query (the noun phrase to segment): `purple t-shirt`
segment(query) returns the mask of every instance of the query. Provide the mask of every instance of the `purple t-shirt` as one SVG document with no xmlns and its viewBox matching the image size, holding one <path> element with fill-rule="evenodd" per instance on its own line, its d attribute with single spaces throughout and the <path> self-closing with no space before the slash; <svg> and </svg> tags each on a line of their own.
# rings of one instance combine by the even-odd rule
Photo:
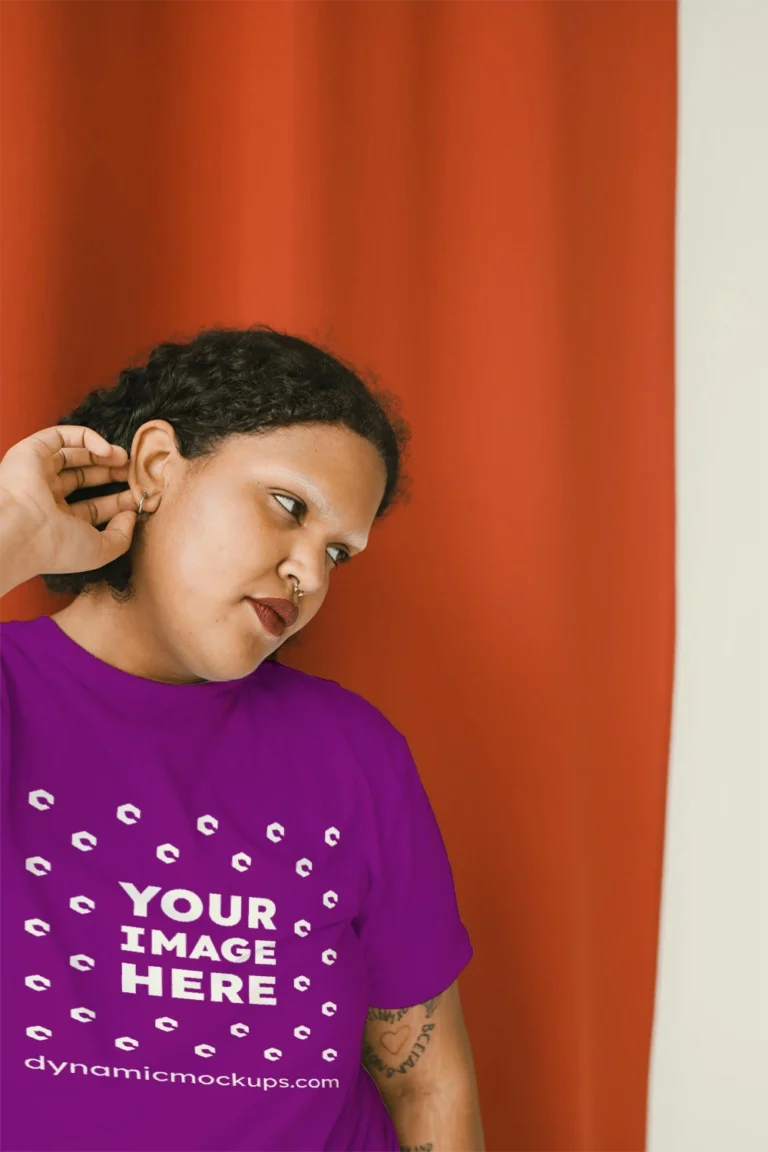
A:
<svg viewBox="0 0 768 1152">
<path fill-rule="evenodd" d="M 149 681 L 106 664 L 71 640 L 49 616 L 0 625 L 2 672 L 2 1147 L 20 1152 L 64 1150 L 111 1152 L 397 1150 L 399 1139 L 375 1083 L 360 1061 L 367 1008 L 412 1007 L 446 990 L 474 953 L 459 912 L 446 848 L 406 740 L 373 704 L 339 684 L 268 660 L 243 679 L 181 686 Z"/>
</svg>

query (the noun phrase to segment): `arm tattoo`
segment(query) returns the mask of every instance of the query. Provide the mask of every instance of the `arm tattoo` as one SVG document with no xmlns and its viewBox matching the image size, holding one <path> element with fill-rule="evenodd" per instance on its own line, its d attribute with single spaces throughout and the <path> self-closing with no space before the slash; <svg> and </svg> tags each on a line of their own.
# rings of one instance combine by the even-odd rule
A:
<svg viewBox="0 0 768 1152">
<path fill-rule="evenodd" d="M 424 1023 L 413 1041 L 414 1026 L 409 1019 L 412 1008 L 388 1010 L 384 1009 L 368 1008 L 367 1021 L 384 1021 L 396 1026 L 405 1018 L 403 1025 L 380 1033 L 380 1046 L 392 1055 L 393 1062 L 388 1062 L 377 1053 L 371 1044 L 364 1040 L 362 1048 L 362 1063 L 372 1073 L 385 1077 L 388 1081 L 398 1076 L 405 1076 L 426 1050 L 436 1023 Z M 441 999 L 439 995 L 422 1003 L 426 1013 L 427 1020 L 435 1014 Z"/>
<path fill-rule="evenodd" d="M 420 1145 L 413 1148 L 408 1148 L 404 1146 L 400 1145 L 400 1152 L 432 1152 L 433 1146 L 432 1142 L 427 1144 Z"/>
<path fill-rule="evenodd" d="M 390 1010 L 385 1009 L 369 1008 L 367 1014 L 367 1021 L 378 1020 L 383 1020 L 395 1023 L 413 1009 L 409 1008 Z M 422 1005 L 425 1009 L 427 1018 L 431 1017 L 435 1012 L 440 1002 L 442 993 L 438 996 L 425 1001 Z"/>
</svg>

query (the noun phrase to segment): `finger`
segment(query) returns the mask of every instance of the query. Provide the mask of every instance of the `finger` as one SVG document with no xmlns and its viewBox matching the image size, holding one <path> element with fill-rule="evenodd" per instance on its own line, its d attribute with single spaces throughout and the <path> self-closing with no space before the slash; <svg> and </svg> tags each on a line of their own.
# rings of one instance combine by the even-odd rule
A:
<svg viewBox="0 0 768 1152">
<path fill-rule="evenodd" d="M 108 495 L 91 500 L 82 500 L 68 506 L 68 511 L 73 515 L 93 525 L 106 522 L 118 514 L 125 511 L 137 512 L 138 504 L 132 491 L 129 489 L 122 492 Z"/>
<path fill-rule="evenodd" d="M 86 448 L 70 447 L 72 448 L 61 448 L 50 457 L 55 470 L 59 474 L 68 469 L 76 469 L 93 465 L 97 463 L 106 467 L 104 456 L 99 457 L 95 456 Z"/>
<path fill-rule="evenodd" d="M 85 426 L 73 425 L 57 425 L 38 431 L 27 440 L 43 448 L 46 455 L 52 456 L 63 448 L 83 448 L 103 463 L 105 457 L 116 464 L 123 464 L 128 456 L 126 449 L 121 446 L 111 444 L 102 436 L 94 430 Z"/>
<path fill-rule="evenodd" d="M 58 477 L 58 488 L 60 496 L 65 497 L 76 489 L 127 480 L 131 465 L 125 464 L 116 468 L 103 465 L 94 465 L 64 470 Z"/>
<path fill-rule="evenodd" d="M 125 553 L 130 546 L 137 517 L 135 511 L 122 511 L 112 519 L 105 529 L 99 534 L 100 542 L 100 555 L 96 567 L 101 567 Z"/>
</svg>

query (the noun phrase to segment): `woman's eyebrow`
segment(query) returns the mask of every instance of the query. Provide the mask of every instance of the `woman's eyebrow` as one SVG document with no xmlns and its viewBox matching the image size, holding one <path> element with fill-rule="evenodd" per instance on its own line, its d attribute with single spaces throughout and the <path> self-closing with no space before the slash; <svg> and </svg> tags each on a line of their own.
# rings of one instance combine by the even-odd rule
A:
<svg viewBox="0 0 768 1152">
<path fill-rule="evenodd" d="M 338 521 L 339 515 L 330 504 L 325 495 L 310 478 L 299 472 L 283 468 L 277 468 L 273 470 L 279 472 L 285 479 L 298 481 L 304 488 L 309 500 L 322 519 Z M 352 533 L 345 533 L 345 540 L 358 550 L 363 550 L 367 544 L 367 538 L 364 534 Z"/>
</svg>

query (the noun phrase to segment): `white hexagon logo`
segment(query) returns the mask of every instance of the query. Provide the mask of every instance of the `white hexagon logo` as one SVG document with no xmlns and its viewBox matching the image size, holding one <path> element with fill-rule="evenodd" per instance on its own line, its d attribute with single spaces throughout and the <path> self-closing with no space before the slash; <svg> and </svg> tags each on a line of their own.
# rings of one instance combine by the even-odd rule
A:
<svg viewBox="0 0 768 1152">
<path fill-rule="evenodd" d="M 96 836 L 86 831 L 83 831 L 72 835 L 72 845 L 82 851 L 90 851 L 96 846 L 97 842 Z"/>
<path fill-rule="evenodd" d="M 25 859 L 25 866 L 28 871 L 37 876 L 42 876 L 48 874 L 51 870 L 51 863 L 43 857 L 37 856 Z"/>
<path fill-rule="evenodd" d="M 91 899 L 83 895 L 70 898 L 69 905 L 71 909 L 81 914 L 87 914 L 95 909 L 95 902 Z"/>
<path fill-rule="evenodd" d="M 299 1039 L 304 1039 L 310 1036 L 310 1031 L 309 1027 L 303 1025 L 295 1028 L 293 1032 L 294 1036 Z"/>
<path fill-rule="evenodd" d="M 322 1054 L 323 1059 L 329 1062 L 335 1059 L 338 1055 L 337 1051 L 331 1048 L 327 1048 L 329 1049 L 324 1050 Z"/>
<path fill-rule="evenodd" d="M 69 965 L 80 971 L 90 971 L 95 965 L 94 959 L 85 954 L 77 954 L 69 957 Z"/>
<path fill-rule="evenodd" d="M 197 819 L 197 828 L 203 835 L 212 835 L 218 829 L 219 823 L 217 819 L 210 815 L 203 815 Z"/>
<path fill-rule="evenodd" d="M 30 1038 L 37 1041 L 42 1041 L 52 1037 L 52 1030 L 42 1026 L 33 1026 L 26 1029 L 26 1035 Z"/>
<path fill-rule="evenodd" d="M 252 862 L 251 857 L 247 854 L 242 852 L 232 856 L 232 867 L 241 872 L 245 871 L 250 867 Z"/>
<path fill-rule="evenodd" d="M 294 928 L 295 934 L 303 937 L 307 935 L 311 929 L 311 924 L 307 921 L 302 919 L 294 923 Z"/>
<path fill-rule="evenodd" d="M 24 982 L 27 987 L 33 990 L 40 991 L 50 988 L 51 984 L 51 980 L 48 978 L 41 975 L 30 975 L 26 977 Z"/>
<path fill-rule="evenodd" d="M 335 846 L 339 843 L 340 834 L 339 830 L 332 826 L 325 830 L 324 838 L 326 843 L 331 846 Z"/>
<path fill-rule="evenodd" d="M 295 870 L 299 875 L 304 876 L 309 875 L 312 869 L 312 862 L 306 858 L 302 858 L 296 862 Z"/>
<path fill-rule="evenodd" d="M 337 957 L 337 952 L 333 949 L 330 948 L 325 950 L 322 954 L 322 962 L 329 965 L 334 963 Z"/>
<path fill-rule="evenodd" d="M 159 860 L 166 863 L 171 863 L 176 861 L 180 856 L 180 850 L 170 843 L 159 845 L 156 851 L 156 855 Z"/>
<path fill-rule="evenodd" d="M 38 789 L 30 792 L 28 798 L 29 804 L 39 810 L 44 811 L 49 809 L 54 803 L 54 798 L 52 794 L 42 789 Z"/>
<path fill-rule="evenodd" d="M 242 1023 L 231 1025 L 230 1032 L 233 1036 L 240 1038 L 245 1037 L 249 1032 L 249 1027 Z"/>
<path fill-rule="evenodd" d="M 194 1047 L 195 1054 L 201 1057 L 208 1058 L 212 1057 L 215 1053 L 215 1047 L 207 1044 L 201 1044 Z"/>
<path fill-rule="evenodd" d="M 323 895 L 323 902 L 326 907 L 332 908 L 336 906 L 338 902 L 338 894 L 332 890 L 328 890 Z"/>
<path fill-rule="evenodd" d="M 337 1005 L 333 1002 L 329 1001 L 322 1004 L 322 1012 L 328 1016 L 332 1016 L 337 1011 Z"/>
<path fill-rule="evenodd" d="M 117 818 L 126 825 L 131 825 L 136 823 L 141 817 L 141 813 L 140 809 L 132 804 L 128 803 L 118 807 L 117 812 Z"/>
<path fill-rule="evenodd" d="M 302 975 L 296 977 L 293 983 L 295 988 L 300 991 L 306 990 L 310 986 L 311 980 L 307 977 Z"/>
<path fill-rule="evenodd" d="M 73 1019 L 79 1022 L 91 1022 L 97 1017 L 94 1011 L 84 1007 L 71 1009 L 70 1015 Z"/>
<path fill-rule="evenodd" d="M 269 839 L 274 842 L 278 842 L 285 836 L 285 829 L 281 824 L 274 822 L 267 827 L 266 834 Z"/>
<path fill-rule="evenodd" d="M 121 1037 L 115 1040 L 115 1046 L 126 1051 L 131 1051 L 139 1047 L 139 1042 L 133 1038 L 125 1036 L 126 1037 Z"/>
<path fill-rule="evenodd" d="M 267 1049 L 264 1053 L 264 1057 L 272 1061 L 275 1061 L 281 1058 L 282 1054 L 281 1050 L 275 1047 Z"/>
<path fill-rule="evenodd" d="M 50 932 L 50 925 L 41 919 L 35 918 L 31 918 L 24 921 L 25 930 L 29 933 L 35 936 L 41 936 Z"/>
<path fill-rule="evenodd" d="M 172 1018 L 166 1017 L 161 1017 L 156 1019 L 154 1023 L 156 1028 L 165 1032 L 169 1032 L 175 1030 L 178 1026 L 178 1022 Z"/>
</svg>

